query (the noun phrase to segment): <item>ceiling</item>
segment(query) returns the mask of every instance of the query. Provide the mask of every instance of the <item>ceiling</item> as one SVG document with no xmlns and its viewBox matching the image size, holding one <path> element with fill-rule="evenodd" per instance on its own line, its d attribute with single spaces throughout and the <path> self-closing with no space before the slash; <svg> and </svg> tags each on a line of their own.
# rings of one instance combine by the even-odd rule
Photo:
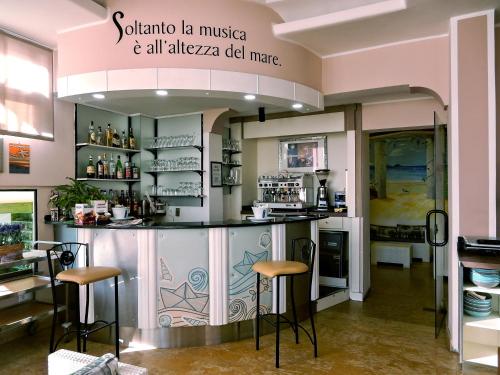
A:
<svg viewBox="0 0 500 375">
<path fill-rule="evenodd" d="M 500 7 L 500 0 L 232 0 L 237 1 L 253 1 L 270 7 L 282 17 L 284 22 L 273 26 L 278 37 L 300 44 L 322 57 L 412 39 L 447 34 L 450 17 L 482 10 Z M 0 27 L 22 35 L 51 48 L 56 48 L 57 32 L 89 24 L 103 22 L 107 15 L 106 0 L 0 0 Z M 167 98 L 157 98 L 153 92 L 142 91 L 134 94 L 126 92 L 110 95 L 102 102 L 88 97 L 80 98 L 80 102 L 124 113 L 142 113 L 154 116 L 201 111 L 208 108 L 229 107 L 243 114 L 255 114 L 262 103 L 243 101 L 236 97 L 211 92 L 208 97 L 203 93 L 172 92 Z M 414 97 L 407 88 L 376 92 L 362 92 L 343 96 L 325 97 L 325 105 L 332 105 L 356 102 L 365 102 Z M 288 104 L 267 100 L 265 104 L 267 112 L 289 110 Z"/>
</svg>

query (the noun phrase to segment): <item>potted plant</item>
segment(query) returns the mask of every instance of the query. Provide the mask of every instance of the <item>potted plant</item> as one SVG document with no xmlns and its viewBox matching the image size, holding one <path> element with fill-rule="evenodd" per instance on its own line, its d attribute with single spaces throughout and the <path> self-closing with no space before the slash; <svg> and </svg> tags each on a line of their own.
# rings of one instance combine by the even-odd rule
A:
<svg viewBox="0 0 500 375">
<path fill-rule="evenodd" d="M 74 209 L 76 204 L 90 204 L 92 200 L 100 200 L 105 199 L 105 197 L 98 188 L 90 185 L 83 181 L 79 181 L 68 177 L 71 182 L 68 184 L 56 186 L 49 200 L 50 204 L 60 209 L 65 217 L 74 217 L 71 213 Z"/>
</svg>

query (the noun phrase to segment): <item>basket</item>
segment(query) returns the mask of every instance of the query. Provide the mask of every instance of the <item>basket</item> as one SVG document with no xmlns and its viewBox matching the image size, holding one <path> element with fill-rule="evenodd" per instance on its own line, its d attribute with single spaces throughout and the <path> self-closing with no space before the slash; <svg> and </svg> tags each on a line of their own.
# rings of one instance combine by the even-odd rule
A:
<svg viewBox="0 0 500 375">
<path fill-rule="evenodd" d="M 17 243 L 19 244 L 8 245 L 4 245 L 0 246 L 0 263 L 3 262 L 21 259 L 22 257 L 22 253 L 24 248 L 24 244 L 22 243 Z"/>
</svg>

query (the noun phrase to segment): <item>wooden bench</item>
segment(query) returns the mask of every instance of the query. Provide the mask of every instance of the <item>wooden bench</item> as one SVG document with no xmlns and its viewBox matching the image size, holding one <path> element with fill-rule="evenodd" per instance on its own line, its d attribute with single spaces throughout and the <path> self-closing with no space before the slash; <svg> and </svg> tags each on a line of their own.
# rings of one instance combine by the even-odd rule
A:
<svg viewBox="0 0 500 375">
<path fill-rule="evenodd" d="M 410 268 L 411 264 L 412 256 L 412 243 L 396 242 L 391 242 L 371 241 L 371 263 L 376 264 L 380 262 L 389 263 L 402 264 L 404 268 Z"/>
</svg>

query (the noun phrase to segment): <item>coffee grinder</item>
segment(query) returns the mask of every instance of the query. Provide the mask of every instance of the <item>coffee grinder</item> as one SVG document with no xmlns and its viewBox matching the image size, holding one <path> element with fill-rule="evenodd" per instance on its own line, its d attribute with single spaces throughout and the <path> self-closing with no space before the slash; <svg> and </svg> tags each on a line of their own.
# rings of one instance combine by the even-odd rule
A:
<svg viewBox="0 0 500 375">
<path fill-rule="evenodd" d="M 317 197 L 316 202 L 317 210 L 322 211 L 327 211 L 329 207 L 329 200 L 328 195 L 327 180 L 330 170 L 328 169 L 317 169 L 315 173 L 320 185 L 317 191 Z"/>
</svg>

